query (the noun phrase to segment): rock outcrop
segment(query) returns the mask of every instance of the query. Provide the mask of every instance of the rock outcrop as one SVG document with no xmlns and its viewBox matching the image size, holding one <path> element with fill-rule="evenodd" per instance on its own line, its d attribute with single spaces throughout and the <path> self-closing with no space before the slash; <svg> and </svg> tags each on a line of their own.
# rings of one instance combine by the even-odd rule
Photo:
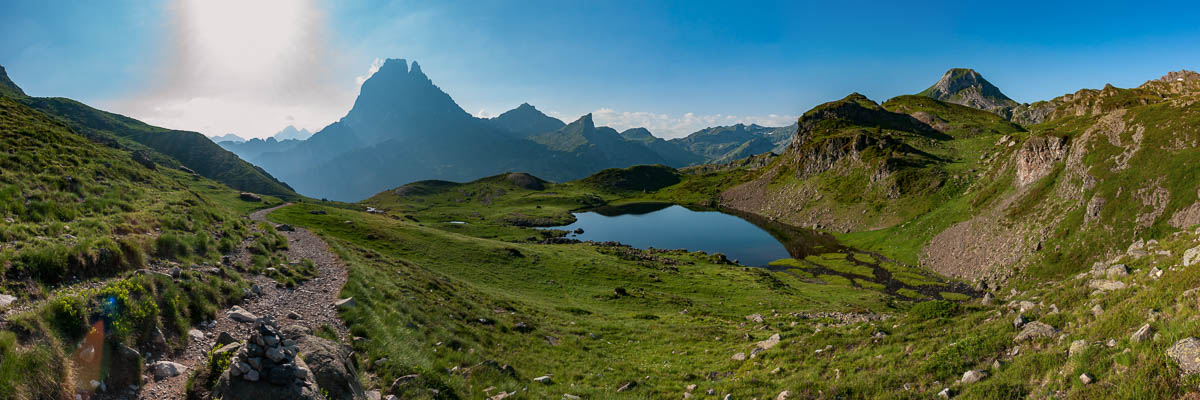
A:
<svg viewBox="0 0 1200 400">
<path fill-rule="evenodd" d="M 1067 141 L 1066 137 L 1042 136 L 1037 136 L 1027 139 L 1016 155 L 1016 184 L 1020 187 L 1030 184 L 1050 174 L 1056 163 L 1063 160 L 1067 152 Z"/>
</svg>

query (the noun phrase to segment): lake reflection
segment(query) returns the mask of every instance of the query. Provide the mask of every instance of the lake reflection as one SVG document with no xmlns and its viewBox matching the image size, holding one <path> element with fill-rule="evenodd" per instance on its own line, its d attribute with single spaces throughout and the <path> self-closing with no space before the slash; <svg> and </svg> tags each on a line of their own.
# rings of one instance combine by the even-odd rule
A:
<svg viewBox="0 0 1200 400">
<path fill-rule="evenodd" d="M 583 229 L 583 233 L 570 236 L 579 240 L 600 241 L 615 241 L 639 248 L 702 250 L 711 253 L 722 253 L 744 265 L 765 267 L 771 261 L 792 257 L 802 257 L 813 252 L 815 247 L 830 249 L 835 246 L 830 237 L 749 216 L 745 218 L 717 211 L 693 210 L 681 206 L 662 203 L 638 203 L 616 207 L 608 206 L 574 214 L 578 220 L 570 225 L 553 228 L 569 230 Z"/>
</svg>

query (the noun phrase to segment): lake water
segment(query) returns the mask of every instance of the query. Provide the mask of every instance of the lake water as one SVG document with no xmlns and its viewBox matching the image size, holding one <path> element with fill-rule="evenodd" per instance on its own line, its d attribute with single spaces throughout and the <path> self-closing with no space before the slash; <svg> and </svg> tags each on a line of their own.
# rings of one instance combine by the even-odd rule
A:
<svg viewBox="0 0 1200 400">
<path fill-rule="evenodd" d="M 765 229 L 740 217 L 716 211 L 695 211 L 678 205 L 658 204 L 635 204 L 619 207 L 607 207 L 575 214 L 577 221 L 569 225 L 552 228 L 570 230 L 583 229 L 583 234 L 572 234 L 568 236 L 579 240 L 602 241 L 614 241 L 640 248 L 704 250 L 709 253 L 723 253 L 730 259 L 749 266 L 765 266 L 771 261 L 800 255 L 789 251 L 783 242 L 789 242 L 792 236 L 784 234 L 778 239 Z"/>
</svg>

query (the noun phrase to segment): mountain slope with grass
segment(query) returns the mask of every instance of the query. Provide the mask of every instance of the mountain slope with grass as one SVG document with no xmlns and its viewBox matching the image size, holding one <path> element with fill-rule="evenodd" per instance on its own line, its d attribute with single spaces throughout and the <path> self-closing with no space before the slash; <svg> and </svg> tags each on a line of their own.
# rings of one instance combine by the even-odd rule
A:
<svg viewBox="0 0 1200 400">
<path fill-rule="evenodd" d="M 148 150 L 153 155 L 161 155 L 155 160 L 171 167 L 183 166 L 201 175 L 240 190 L 282 197 L 292 198 L 297 195 L 288 185 L 276 179 L 264 170 L 241 159 L 236 155 L 222 148 L 200 133 L 165 129 L 149 125 L 135 119 L 99 110 L 73 100 L 64 98 L 25 97 L 18 87 L 15 92 L 0 93 L 57 119 L 68 125 L 71 129 L 98 142 L 134 149 Z M 5 74 L 2 80 L 11 83 Z"/>
<path fill-rule="evenodd" d="M 253 202 L 240 199 L 239 192 L 199 175 L 157 164 L 143 151 L 105 146 L 73 131 L 69 125 L 9 98 L 0 98 L 0 219 L 0 294 L 0 398 L 66 398 L 94 393 L 91 381 L 104 382 L 116 391 L 142 383 L 144 355 L 169 353 L 188 344 L 190 327 L 215 318 L 218 310 L 240 301 L 247 285 L 240 270 L 222 262 L 222 257 L 249 245 L 266 257 L 274 257 L 277 244 L 273 226 L 249 223 L 242 217 L 265 202 Z M 267 196 L 264 201 L 278 203 L 279 199 Z"/>
</svg>

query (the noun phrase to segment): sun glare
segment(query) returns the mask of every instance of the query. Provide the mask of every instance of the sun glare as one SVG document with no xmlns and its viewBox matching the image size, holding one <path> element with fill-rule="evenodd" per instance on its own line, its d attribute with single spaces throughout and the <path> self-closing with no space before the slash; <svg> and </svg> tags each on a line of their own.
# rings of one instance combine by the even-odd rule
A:
<svg viewBox="0 0 1200 400">
<path fill-rule="evenodd" d="M 249 1 L 217 0 L 184 0 L 179 3 L 182 34 L 179 38 L 186 49 L 206 68 L 216 69 L 203 72 L 220 74 L 230 79 L 245 81 L 257 81 L 270 78 L 269 74 L 296 57 L 305 57 L 296 53 L 307 47 L 302 42 L 311 38 L 305 33 L 313 14 L 311 2 L 305 1 L 279 0 Z"/>
</svg>

